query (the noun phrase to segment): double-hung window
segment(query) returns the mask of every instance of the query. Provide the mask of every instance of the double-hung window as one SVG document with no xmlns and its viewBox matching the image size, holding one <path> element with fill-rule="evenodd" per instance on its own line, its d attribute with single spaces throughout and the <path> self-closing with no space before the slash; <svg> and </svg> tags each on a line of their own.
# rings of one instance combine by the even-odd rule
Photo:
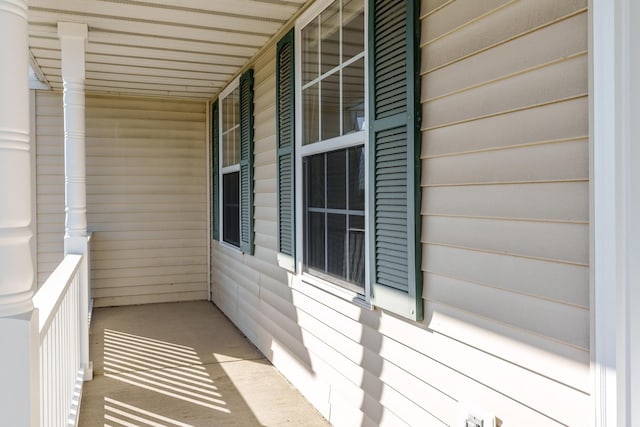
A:
<svg viewBox="0 0 640 427">
<path fill-rule="evenodd" d="M 419 194 L 420 134 L 418 28 L 419 0 L 318 0 L 297 21 L 294 29 L 279 42 L 277 48 L 277 86 L 278 247 L 280 260 L 291 261 L 288 266 L 308 282 L 348 289 L 357 298 L 413 319 L 422 317 L 420 257 Z"/>
<path fill-rule="evenodd" d="M 240 146 L 240 122 L 239 87 L 236 82 L 221 96 L 220 111 L 220 151 L 219 156 L 222 160 L 221 175 L 221 199 L 222 241 L 237 247 L 240 246 Z"/>
<path fill-rule="evenodd" d="M 363 0 L 332 0 L 321 12 L 299 25 L 298 34 L 300 53 L 298 97 L 301 107 L 298 111 L 297 162 L 301 175 L 298 197 L 302 228 L 297 237 L 302 267 L 302 271 L 350 289 L 365 296 L 365 144 L 365 17 Z"/>
<path fill-rule="evenodd" d="M 253 253 L 253 71 L 249 70 L 226 88 L 212 106 L 212 191 L 213 195 L 212 206 L 213 238 L 240 249 L 246 253 Z"/>
</svg>

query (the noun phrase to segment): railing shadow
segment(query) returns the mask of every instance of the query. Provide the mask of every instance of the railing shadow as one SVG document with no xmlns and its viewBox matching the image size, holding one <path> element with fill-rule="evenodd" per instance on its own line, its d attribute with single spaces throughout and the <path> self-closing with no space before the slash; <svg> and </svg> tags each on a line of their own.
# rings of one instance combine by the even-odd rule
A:
<svg viewBox="0 0 640 427">
<path fill-rule="evenodd" d="M 206 302 L 193 302 L 110 308 L 95 308 L 91 328 L 91 352 L 94 363 L 94 381 L 86 384 L 80 412 L 80 426 L 108 425 L 113 426 L 196 426 L 227 425 L 260 426 L 271 419 L 268 409 L 278 397 L 270 393 L 267 371 L 274 369 L 259 351 L 249 343 L 215 307 Z M 255 388 L 263 387 L 265 402 L 252 401 L 255 396 Z M 253 412 L 256 408 L 260 411 L 261 419 Z"/>
</svg>

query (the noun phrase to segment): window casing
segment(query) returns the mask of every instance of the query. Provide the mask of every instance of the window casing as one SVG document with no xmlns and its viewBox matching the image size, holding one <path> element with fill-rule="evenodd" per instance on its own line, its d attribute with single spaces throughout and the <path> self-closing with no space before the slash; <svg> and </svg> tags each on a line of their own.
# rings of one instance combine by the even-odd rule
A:
<svg viewBox="0 0 640 427">
<path fill-rule="evenodd" d="M 296 248 L 297 270 L 306 276 L 346 288 L 366 300 L 368 295 L 366 259 L 367 247 L 366 219 L 367 165 L 367 133 L 365 120 L 367 116 L 366 37 L 366 5 L 364 0 L 327 0 L 316 3 L 298 22 L 295 30 L 296 62 L 296 104 L 302 106 L 296 109 L 296 182 L 303 184 L 296 187 Z"/>
<path fill-rule="evenodd" d="M 236 81 L 220 96 L 219 127 L 220 136 L 219 153 L 219 159 L 221 159 L 220 172 L 220 195 L 221 241 L 240 248 L 240 110 L 238 81 Z"/>
<path fill-rule="evenodd" d="M 224 89 L 217 100 L 212 103 L 212 177 L 212 238 L 221 242 L 227 246 L 239 249 L 243 254 L 253 255 L 254 251 L 254 170 L 253 165 L 254 153 L 254 115 L 253 70 L 251 67 Z"/>
</svg>

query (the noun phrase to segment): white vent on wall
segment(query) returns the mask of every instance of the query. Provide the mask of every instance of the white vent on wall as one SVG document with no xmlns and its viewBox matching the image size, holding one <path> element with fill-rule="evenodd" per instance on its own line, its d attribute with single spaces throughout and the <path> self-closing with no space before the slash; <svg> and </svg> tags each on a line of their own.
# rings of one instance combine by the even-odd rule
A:
<svg viewBox="0 0 640 427">
<path fill-rule="evenodd" d="M 458 420 L 455 426 L 464 427 L 496 427 L 496 419 L 494 415 L 474 402 L 464 401 L 460 401 L 458 405 Z"/>
</svg>

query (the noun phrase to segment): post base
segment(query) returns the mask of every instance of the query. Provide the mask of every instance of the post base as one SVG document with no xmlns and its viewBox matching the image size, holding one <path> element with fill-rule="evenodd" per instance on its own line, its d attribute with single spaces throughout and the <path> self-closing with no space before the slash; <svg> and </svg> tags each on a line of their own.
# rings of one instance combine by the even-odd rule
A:
<svg viewBox="0 0 640 427">
<path fill-rule="evenodd" d="M 83 381 L 89 381 L 93 380 L 93 362 L 91 361 L 89 361 L 88 368 L 87 366 L 84 370 L 83 377 Z"/>
</svg>

